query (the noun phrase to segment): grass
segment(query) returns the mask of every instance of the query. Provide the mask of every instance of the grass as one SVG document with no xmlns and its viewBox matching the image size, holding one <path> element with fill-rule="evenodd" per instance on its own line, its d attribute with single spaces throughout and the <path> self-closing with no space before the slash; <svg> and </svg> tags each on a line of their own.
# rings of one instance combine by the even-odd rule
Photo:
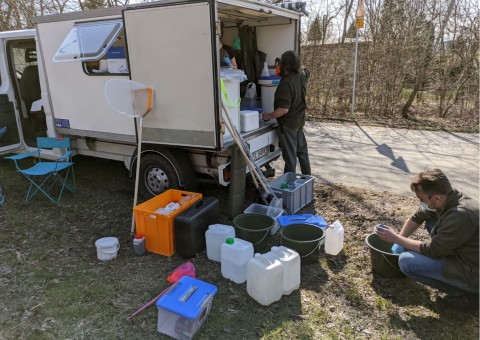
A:
<svg viewBox="0 0 480 340">
<path fill-rule="evenodd" d="M 128 315 L 147 302 L 168 286 L 166 278 L 175 268 L 186 261 L 176 255 L 169 258 L 154 254 L 134 256 L 130 226 L 133 197 L 133 180 L 128 177 L 122 163 L 77 156 L 75 168 L 78 184 L 78 193 L 66 193 L 59 208 L 39 196 L 29 206 L 22 203 L 27 184 L 7 160 L 0 160 L 0 180 L 7 203 L 0 210 L 0 339 L 136 339 L 167 338 L 156 331 L 157 312 L 154 306 L 129 322 L 125 320 Z M 335 257 L 320 253 L 317 263 L 301 267 L 301 288 L 267 307 L 259 305 L 246 293 L 246 284 L 236 284 L 222 278 L 219 263 L 209 261 L 204 251 L 191 261 L 195 264 L 198 278 L 216 285 L 219 291 L 214 299 L 211 313 L 196 337 L 200 339 L 429 339 L 478 339 L 478 317 L 440 308 L 434 301 L 440 292 L 404 279 L 392 280 L 375 277 L 371 271 L 370 256 L 364 240 L 378 220 L 398 227 L 417 203 L 413 199 L 388 193 L 337 186 L 315 185 L 315 201 L 300 212 L 323 215 L 329 223 L 339 219 L 346 229 L 344 251 Z M 109 262 L 98 262 L 94 242 L 104 236 L 118 236 L 121 246 L 117 259 Z M 214 185 L 201 185 L 202 194 L 216 196 L 221 202 L 222 212 L 226 211 L 227 191 Z M 248 189 L 246 207 L 255 199 L 254 191 Z M 223 212 L 218 223 L 232 223 Z M 272 245 L 281 243 L 277 234 L 269 241 Z"/>
</svg>

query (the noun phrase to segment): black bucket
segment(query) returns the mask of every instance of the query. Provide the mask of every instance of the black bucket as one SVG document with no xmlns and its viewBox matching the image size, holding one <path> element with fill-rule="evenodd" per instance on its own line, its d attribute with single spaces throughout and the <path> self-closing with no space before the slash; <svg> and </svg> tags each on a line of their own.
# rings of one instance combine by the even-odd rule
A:
<svg viewBox="0 0 480 340">
<path fill-rule="evenodd" d="M 309 224 L 292 224 L 281 228 L 280 232 L 282 245 L 295 251 L 300 255 L 302 265 L 316 262 L 318 257 L 318 252 L 325 237 L 324 230 L 315 225 Z"/>
<path fill-rule="evenodd" d="M 255 253 L 266 250 L 270 236 L 270 232 L 275 224 L 275 220 L 269 216 L 261 214 L 241 214 L 234 218 L 233 223 L 236 230 L 236 237 L 250 242 L 253 244 Z"/>
<path fill-rule="evenodd" d="M 372 268 L 373 272 L 384 278 L 401 278 L 406 276 L 401 272 L 398 264 L 399 254 L 395 254 L 391 253 L 391 248 L 393 244 L 387 242 L 380 239 L 376 233 L 372 233 L 366 237 L 365 241 L 370 249 Z"/>
</svg>

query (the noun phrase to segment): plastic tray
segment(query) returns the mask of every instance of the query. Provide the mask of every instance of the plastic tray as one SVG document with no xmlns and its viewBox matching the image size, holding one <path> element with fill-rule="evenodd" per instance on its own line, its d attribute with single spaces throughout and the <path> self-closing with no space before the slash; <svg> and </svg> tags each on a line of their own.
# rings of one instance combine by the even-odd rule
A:
<svg viewBox="0 0 480 340">
<path fill-rule="evenodd" d="M 288 172 L 270 182 L 270 186 L 274 192 L 276 196 L 283 199 L 283 206 L 288 214 L 294 214 L 313 200 L 314 184 L 314 178 L 313 176 L 298 174 L 292 172 Z M 284 186 L 288 183 L 293 183 L 299 180 L 303 183 L 296 185 L 294 189 L 285 188 Z"/>
</svg>

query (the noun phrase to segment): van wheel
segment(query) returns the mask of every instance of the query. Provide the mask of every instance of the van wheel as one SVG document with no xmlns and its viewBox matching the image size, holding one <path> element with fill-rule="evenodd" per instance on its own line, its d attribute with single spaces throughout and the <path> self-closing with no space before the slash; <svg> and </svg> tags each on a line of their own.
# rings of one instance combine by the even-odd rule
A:
<svg viewBox="0 0 480 340">
<path fill-rule="evenodd" d="M 148 154 L 141 157 L 139 191 L 142 196 L 146 199 L 151 198 L 169 189 L 179 189 L 179 178 L 177 173 L 171 163 L 164 157 L 158 154 Z"/>
</svg>

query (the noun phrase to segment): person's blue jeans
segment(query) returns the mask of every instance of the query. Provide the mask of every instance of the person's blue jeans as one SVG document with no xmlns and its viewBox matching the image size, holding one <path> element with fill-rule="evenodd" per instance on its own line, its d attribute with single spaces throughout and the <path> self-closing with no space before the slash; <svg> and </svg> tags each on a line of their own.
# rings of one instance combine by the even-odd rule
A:
<svg viewBox="0 0 480 340">
<path fill-rule="evenodd" d="M 441 259 L 437 260 L 412 251 L 406 251 L 401 254 L 399 258 L 399 266 L 401 271 L 409 278 L 413 280 L 443 291 L 450 295 L 460 295 L 465 294 L 468 292 L 478 294 L 478 286 L 472 286 L 460 280 L 449 278 L 444 275 L 445 260 Z"/>
</svg>

